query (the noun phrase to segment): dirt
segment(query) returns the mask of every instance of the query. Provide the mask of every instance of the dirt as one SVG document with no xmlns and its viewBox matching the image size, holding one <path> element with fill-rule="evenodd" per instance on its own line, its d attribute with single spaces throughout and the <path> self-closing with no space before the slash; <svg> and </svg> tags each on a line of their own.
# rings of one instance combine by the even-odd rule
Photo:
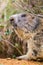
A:
<svg viewBox="0 0 43 65">
<path fill-rule="evenodd" d="M 10 58 L 6 59 L 1 59 L 0 57 L 0 65 L 43 65 L 43 62 L 31 61 L 22 60 L 12 59 L 8 59 Z"/>
</svg>

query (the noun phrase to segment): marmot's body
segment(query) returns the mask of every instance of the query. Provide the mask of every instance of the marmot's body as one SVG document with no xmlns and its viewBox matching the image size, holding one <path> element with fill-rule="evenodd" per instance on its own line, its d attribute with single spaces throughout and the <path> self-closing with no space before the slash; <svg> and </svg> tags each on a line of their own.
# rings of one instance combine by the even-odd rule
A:
<svg viewBox="0 0 43 65">
<path fill-rule="evenodd" d="M 10 22 L 14 27 L 14 29 L 16 33 L 20 39 L 25 41 L 26 42 L 28 46 L 28 50 L 26 54 L 27 55 L 24 55 L 16 58 L 21 59 L 35 59 L 35 60 L 39 59 L 43 59 L 43 19 L 41 22 L 41 19 L 36 16 L 33 15 L 29 13 L 29 14 L 22 13 L 20 14 L 12 15 L 10 18 Z"/>
</svg>

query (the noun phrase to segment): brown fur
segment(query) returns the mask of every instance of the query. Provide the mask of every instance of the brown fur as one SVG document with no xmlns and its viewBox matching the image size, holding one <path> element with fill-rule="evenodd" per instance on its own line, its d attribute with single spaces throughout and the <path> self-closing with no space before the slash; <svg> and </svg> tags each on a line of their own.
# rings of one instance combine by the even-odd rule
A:
<svg viewBox="0 0 43 65">
<path fill-rule="evenodd" d="M 39 18 L 38 16 L 33 16 L 35 15 L 28 13 L 30 14 L 25 13 L 27 14 L 24 13 L 19 14 L 13 15 L 10 17 L 10 22 L 14 27 L 14 29 L 19 38 L 23 40 L 27 43 L 28 47 L 28 51 L 27 51 L 26 55 L 24 55 L 16 58 L 21 59 L 30 59 L 28 60 L 32 59 L 36 60 L 39 59 L 43 59 L 43 18 Z"/>
</svg>

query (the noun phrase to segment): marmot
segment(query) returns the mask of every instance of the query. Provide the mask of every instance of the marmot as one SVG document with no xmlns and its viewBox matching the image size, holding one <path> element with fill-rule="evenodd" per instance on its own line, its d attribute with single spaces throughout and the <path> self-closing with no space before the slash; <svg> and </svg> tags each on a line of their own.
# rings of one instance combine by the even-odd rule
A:
<svg viewBox="0 0 43 65">
<path fill-rule="evenodd" d="M 16 14 L 11 16 L 10 18 L 10 22 L 13 26 L 15 31 L 19 38 L 23 40 L 27 43 L 28 49 L 27 53 L 25 54 L 27 55 L 20 56 L 16 58 L 18 59 L 24 59 L 29 60 L 27 59 L 32 60 L 30 59 L 36 60 L 43 59 L 43 19 L 42 21 L 43 17 L 42 19 L 37 16 L 34 15 L 29 13 L 19 13 L 21 14 Z M 19 32 L 20 31 L 22 32 Z"/>
</svg>

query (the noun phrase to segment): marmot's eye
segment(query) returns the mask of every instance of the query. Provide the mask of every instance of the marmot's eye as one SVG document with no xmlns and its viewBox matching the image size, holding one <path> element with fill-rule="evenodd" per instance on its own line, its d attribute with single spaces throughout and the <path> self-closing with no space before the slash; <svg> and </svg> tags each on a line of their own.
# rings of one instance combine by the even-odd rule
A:
<svg viewBox="0 0 43 65">
<path fill-rule="evenodd" d="M 26 14 L 22 14 L 21 17 L 26 17 Z"/>
</svg>

